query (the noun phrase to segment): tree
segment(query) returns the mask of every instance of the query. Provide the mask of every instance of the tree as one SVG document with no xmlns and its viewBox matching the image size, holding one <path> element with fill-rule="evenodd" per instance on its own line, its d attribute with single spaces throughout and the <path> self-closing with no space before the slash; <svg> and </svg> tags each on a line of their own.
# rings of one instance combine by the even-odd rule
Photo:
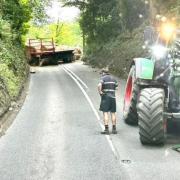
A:
<svg viewBox="0 0 180 180">
<path fill-rule="evenodd" d="M 51 6 L 52 2 L 52 0 L 32 0 L 31 2 L 30 0 L 30 5 L 32 9 L 32 20 L 33 24 L 37 25 L 40 26 L 38 25 L 43 25 L 47 23 L 49 18 L 47 14 L 46 13 L 46 8 L 50 6 Z"/>
<path fill-rule="evenodd" d="M 117 8 L 117 0 L 110 0 L 112 1 L 106 0 L 65 0 L 65 5 L 78 7 L 81 11 L 80 25 L 84 35 L 86 39 L 86 43 L 90 46 L 98 45 L 103 44 L 108 41 L 112 38 L 116 36 L 121 29 L 121 25 L 119 17 L 119 11 Z"/>
<path fill-rule="evenodd" d="M 12 32 L 13 39 L 18 40 L 20 43 L 22 39 L 21 37 L 27 33 L 30 26 L 29 23 L 29 22 L 32 18 L 34 23 L 39 25 L 47 21 L 48 17 L 46 14 L 46 7 L 51 5 L 51 0 L 0 0 L 0 12 L 2 16 L 2 18 L 10 23 Z"/>
<path fill-rule="evenodd" d="M 30 20 L 31 16 L 31 9 L 27 0 L 5 0 L 7 1 L 2 1 L 1 8 L 2 6 L 2 18 L 10 23 L 12 31 L 12 34 L 15 35 L 15 34 L 18 35 L 14 38 L 19 41 L 21 40 L 21 35 L 25 34 L 27 31 L 26 23 Z"/>
<path fill-rule="evenodd" d="M 125 28 L 131 31 L 136 28 L 140 26 L 148 17 L 148 9 L 146 4 L 145 1 L 135 0 L 122 0 L 120 1 L 119 2 L 119 7 L 121 15 L 121 17 L 123 21 Z"/>
</svg>

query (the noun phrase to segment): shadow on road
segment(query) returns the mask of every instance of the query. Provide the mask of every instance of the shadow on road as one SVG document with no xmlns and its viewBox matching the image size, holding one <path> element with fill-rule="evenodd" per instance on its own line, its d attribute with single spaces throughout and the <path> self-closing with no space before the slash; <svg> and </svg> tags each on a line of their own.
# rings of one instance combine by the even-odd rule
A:
<svg viewBox="0 0 180 180">
<path fill-rule="evenodd" d="M 176 121 L 168 121 L 167 128 L 167 141 L 166 143 L 174 145 L 175 144 L 180 144 L 180 122 Z"/>
</svg>

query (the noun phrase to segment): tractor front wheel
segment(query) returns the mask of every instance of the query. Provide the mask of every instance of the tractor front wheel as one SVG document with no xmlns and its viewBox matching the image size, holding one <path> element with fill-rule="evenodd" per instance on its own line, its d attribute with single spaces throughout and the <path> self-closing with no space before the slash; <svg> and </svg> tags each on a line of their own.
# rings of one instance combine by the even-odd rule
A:
<svg viewBox="0 0 180 180">
<path fill-rule="evenodd" d="M 137 106 L 138 117 L 139 127 L 140 140 L 142 144 L 153 144 L 155 145 L 160 144 L 164 144 L 165 140 L 166 130 L 166 122 L 164 118 L 163 117 L 164 107 L 164 103 L 165 97 L 164 90 L 160 88 L 146 88 L 141 91 Z"/>
</svg>

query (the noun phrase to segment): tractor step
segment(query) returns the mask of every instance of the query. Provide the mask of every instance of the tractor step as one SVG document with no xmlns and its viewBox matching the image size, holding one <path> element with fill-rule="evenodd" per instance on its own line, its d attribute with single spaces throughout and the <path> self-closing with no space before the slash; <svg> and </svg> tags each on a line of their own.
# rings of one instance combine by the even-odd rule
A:
<svg viewBox="0 0 180 180">
<path fill-rule="evenodd" d="M 164 112 L 164 117 L 176 119 L 179 119 L 180 121 L 180 112 L 178 113 L 172 113 Z"/>
<path fill-rule="evenodd" d="M 180 152 L 180 144 L 176 144 L 178 145 L 175 145 L 171 148 L 174 150 L 178 152 Z"/>
</svg>

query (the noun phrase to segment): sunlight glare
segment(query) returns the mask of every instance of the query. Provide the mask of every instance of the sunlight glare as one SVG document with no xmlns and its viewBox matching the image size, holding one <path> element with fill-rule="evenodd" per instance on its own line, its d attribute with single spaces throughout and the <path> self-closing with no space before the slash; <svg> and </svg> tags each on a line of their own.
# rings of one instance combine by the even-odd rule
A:
<svg viewBox="0 0 180 180">
<path fill-rule="evenodd" d="M 59 20 L 65 22 L 63 21 L 69 22 L 70 20 L 70 22 L 75 20 L 75 19 L 79 17 L 80 12 L 78 8 L 74 7 L 62 7 L 62 3 L 61 3 L 56 0 L 54 0 L 51 7 L 47 8 L 47 13 L 50 17 L 51 21 L 57 21 L 59 18 Z"/>
</svg>

